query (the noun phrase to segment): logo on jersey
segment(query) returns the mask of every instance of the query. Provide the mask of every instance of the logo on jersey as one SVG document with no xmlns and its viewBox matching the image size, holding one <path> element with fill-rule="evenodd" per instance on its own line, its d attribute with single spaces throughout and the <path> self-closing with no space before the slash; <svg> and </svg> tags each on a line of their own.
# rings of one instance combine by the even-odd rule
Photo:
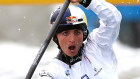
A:
<svg viewBox="0 0 140 79">
<path fill-rule="evenodd" d="M 94 71 L 97 72 L 93 75 L 95 76 L 99 74 L 101 72 L 102 68 L 98 69 L 94 67 Z"/>
<path fill-rule="evenodd" d="M 70 71 L 68 70 L 66 70 L 65 73 L 68 77 L 70 75 Z"/>
<path fill-rule="evenodd" d="M 53 79 L 53 77 L 50 73 L 46 73 L 45 69 L 44 71 L 43 69 L 39 74 L 39 76 L 44 78 L 44 77 L 48 79 L 49 77 L 49 79 Z"/>
<path fill-rule="evenodd" d="M 82 76 L 81 79 L 91 79 L 86 75 L 88 74 L 86 74 Z"/>
<path fill-rule="evenodd" d="M 68 16 L 70 17 L 66 17 L 66 21 L 67 23 L 71 23 L 78 22 L 78 21 L 77 17 L 73 16 Z"/>
</svg>

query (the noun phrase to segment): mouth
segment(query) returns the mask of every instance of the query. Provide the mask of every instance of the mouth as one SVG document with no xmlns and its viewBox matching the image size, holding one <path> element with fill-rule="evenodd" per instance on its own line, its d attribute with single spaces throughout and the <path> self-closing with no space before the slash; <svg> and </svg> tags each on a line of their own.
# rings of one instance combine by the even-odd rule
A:
<svg viewBox="0 0 140 79">
<path fill-rule="evenodd" d="M 73 50 L 77 47 L 75 46 L 69 46 L 68 48 L 69 50 Z"/>
</svg>

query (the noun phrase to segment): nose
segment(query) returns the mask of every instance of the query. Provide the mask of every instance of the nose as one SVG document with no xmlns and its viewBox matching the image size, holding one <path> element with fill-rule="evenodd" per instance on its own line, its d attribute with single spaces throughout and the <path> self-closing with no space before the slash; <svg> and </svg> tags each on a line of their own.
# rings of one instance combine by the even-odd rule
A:
<svg viewBox="0 0 140 79">
<path fill-rule="evenodd" d="M 75 41 L 75 37 L 76 38 L 74 34 L 72 32 L 69 36 L 69 41 L 72 43 L 76 42 Z"/>
</svg>

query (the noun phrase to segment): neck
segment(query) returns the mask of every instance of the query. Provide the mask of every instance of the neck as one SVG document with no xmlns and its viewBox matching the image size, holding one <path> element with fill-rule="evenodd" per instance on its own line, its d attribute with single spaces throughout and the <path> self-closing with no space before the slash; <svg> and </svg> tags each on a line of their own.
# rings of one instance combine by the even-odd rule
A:
<svg viewBox="0 0 140 79">
<path fill-rule="evenodd" d="M 71 57 L 67 55 L 61 50 L 60 51 L 57 57 L 57 59 L 58 59 L 69 65 L 71 68 L 71 64 L 72 65 L 80 61 L 81 61 L 82 57 L 82 52 L 83 46 L 82 46 L 79 51 L 77 55 L 73 57 Z"/>
</svg>

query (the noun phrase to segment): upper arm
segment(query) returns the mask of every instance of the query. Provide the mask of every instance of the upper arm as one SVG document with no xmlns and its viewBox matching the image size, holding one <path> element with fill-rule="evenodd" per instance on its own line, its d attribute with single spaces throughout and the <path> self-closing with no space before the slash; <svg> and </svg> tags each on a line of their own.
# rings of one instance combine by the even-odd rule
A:
<svg viewBox="0 0 140 79">
<path fill-rule="evenodd" d="M 104 44 L 109 45 L 111 45 L 118 36 L 120 27 L 121 18 L 122 18 L 121 14 L 117 9 L 116 7 L 109 3 L 103 0 L 92 0 L 92 2 L 89 6 L 88 9 L 90 9 L 96 13 L 100 20 L 100 25 L 98 29 L 97 27 L 96 31 L 95 29 L 93 33 L 95 33 L 91 36 L 91 40 L 92 39 L 97 43 L 101 45 L 106 45 Z"/>
</svg>

